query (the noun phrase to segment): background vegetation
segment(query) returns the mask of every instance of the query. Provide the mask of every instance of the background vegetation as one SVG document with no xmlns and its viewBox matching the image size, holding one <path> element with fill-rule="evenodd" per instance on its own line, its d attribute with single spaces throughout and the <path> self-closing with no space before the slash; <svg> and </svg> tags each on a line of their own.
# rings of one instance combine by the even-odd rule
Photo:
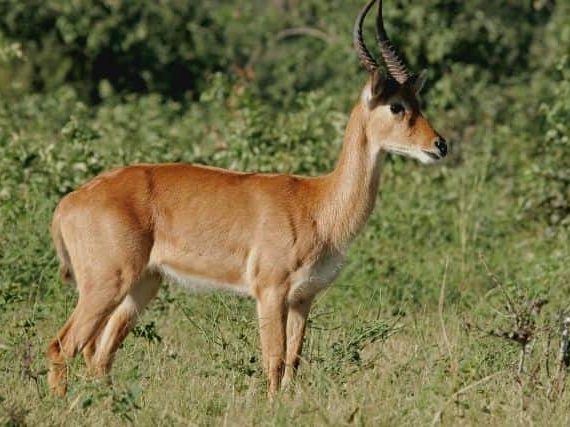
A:
<svg viewBox="0 0 570 427">
<path fill-rule="evenodd" d="M 8 0 L 0 4 L 0 423 L 37 424 L 246 425 L 415 425 L 422 424 L 569 425 L 570 399 L 566 390 L 566 360 L 558 354 L 569 292 L 570 158 L 570 5 L 567 1 L 397 0 L 385 1 L 387 28 L 413 69 L 428 68 L 430 79 L 424 97 L 426 114 L 453 144 L 453 155 L 444 165 L 427 169 L 409 160 L 390 156 L 384 168 L 380 202 L 365 232 L 354 245 L 343 276 L 319 298 L 312 314 L 300 383 L 271 406 L 266 400 L 264 380 L 258 360 L 258 342 L 253 302 L 224 294 L 191 295 L 166 285 L 119 353 L 112 388 L 85 379 L 80 360 L 74 365 L 69 396 L 62 401 L 47 394 L 44 349 L 75 303 L 75 291 L 60 284 L 48 230 L 51 213 L 60 197 L 104 169 L 137 162 L 193 161 L 238 169 L 318 174 L 333 168 L 348 114 L 366 78 L 351 48 L 351 27 L 362 1 L 318 0 L 230 1 Z M 522 370 L 518 364 L 522 347 L 528 351 Z"/>
</svg>

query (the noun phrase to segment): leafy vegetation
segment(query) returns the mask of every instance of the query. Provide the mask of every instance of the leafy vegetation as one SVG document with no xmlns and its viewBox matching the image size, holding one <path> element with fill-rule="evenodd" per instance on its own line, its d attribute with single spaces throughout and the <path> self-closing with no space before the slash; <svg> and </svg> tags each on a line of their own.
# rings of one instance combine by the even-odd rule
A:
<svg viewBox="0 0 570 427">
<path fill-rule="evenodd" d="M 570 196 L 570 4 L 551 0 L 485 2 L 481 0 L 384 1 L 387 29 L 413 69 L 428 68 L 430 77 L 424 97 L 426 114 L 453 145 L 453 155 L 444 165 L 427 169 L 409 160 L 389 156 L 384 166 L 380 201 L 365 231 L 352 248 L 346 268 L 336 284 L 319 297 L 311 318 L 299 383 L 272 406 L 265 399 L 253 302 L 224 294 L 191 295 L 166 285 L 118 354 L 112 388 L 85 378 L 80 359 L 73 365 L 69 396 L 63 401 L 47 395 L 44 354 L 47 343 L 75 305 L 75 291 L 61 284 L 48 232 L 51 213 L 60 197 L 103 170 L 136 162 L 199 162 L 235 169 L 320 174 L 333 168 L 349 112 L 365 79 L 350 45 L 351 27 L 361 1 L 190 2 L 184 1 L 9 1 L 0 2 L 0 318 L 0 422 L 8 424 L 205 424 L 331 424 L 396 425 L 423 424 L 566 425 L 570 422 L 565 360 L 559 353 L 568 307 Z"/>
</svg>

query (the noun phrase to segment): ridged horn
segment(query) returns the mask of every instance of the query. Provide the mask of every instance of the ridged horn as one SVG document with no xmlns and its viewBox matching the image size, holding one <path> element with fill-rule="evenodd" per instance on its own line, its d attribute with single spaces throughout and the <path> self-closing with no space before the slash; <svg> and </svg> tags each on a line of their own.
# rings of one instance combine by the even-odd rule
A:
<svg viewBox="0 0 570 427">
<path fill-rule="evenodd" d="M 353 45 L 357 53 L 361 63 L 367 71 L 371 73 L 375 71 L 379 66 L 377 62 L 370 53 L 364 42 L 363 35 L 363 25 L 365 18 L 369 11 L 377 0 L 370 0 L 360 12 L 356 19 L 353 31 Z"/>
<path fill-rule="evenodd" d="M 391 76 L 400 84 L 404 84 L 412 75 L 405 65 L 403 59 L 398 54 L 395 48 L 388 37 L 384 27 L 382 8 L 382 0 L 379 0 L 378 12 L 376 22 L 376 35 L 380 50 L 388 71 Z"/>
</svg>

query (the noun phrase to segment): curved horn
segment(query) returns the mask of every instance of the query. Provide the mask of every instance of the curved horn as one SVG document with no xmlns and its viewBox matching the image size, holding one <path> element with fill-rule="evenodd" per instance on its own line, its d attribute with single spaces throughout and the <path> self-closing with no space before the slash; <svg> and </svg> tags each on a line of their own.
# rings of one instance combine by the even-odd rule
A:
<svg viewBox="0 0 570 427">
<path fill-rule="evenodd" d="M 366 16 L 376 0 L 370 0 L 366 6 L 362 9 L 356 19 L 353 31 L 353 45 L 357 53 L 361 63 L 368 72 L 373 73 L 378 67 L 378 63 L 372 56 L 366 47 L 364 41 L 362 31 L 363 24 Z"/>
<path fill-rule="evenodd" d="M 383 59 L 390 74 L 398 83 L 403 84 L 410 78 L 412 74 L 406 67 L 402 59 L 398 54 L 388 37 L 384 27 L 382 11 L 382 0 L 379 0 L 379 4 L 378 13 L 376 21 L 376 27 L 377 39 Z"/>
</svg>

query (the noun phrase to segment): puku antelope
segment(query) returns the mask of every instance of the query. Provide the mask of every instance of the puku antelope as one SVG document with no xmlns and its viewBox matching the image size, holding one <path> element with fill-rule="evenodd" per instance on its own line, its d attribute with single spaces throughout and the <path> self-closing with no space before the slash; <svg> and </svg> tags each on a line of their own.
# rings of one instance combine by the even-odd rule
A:
<svg viewBox="0 0 570 427">
<path fill-rule="evenodd" d="M 339 274 L 348 247 L 369 218 L 377 197 L 382 159 L 386 152 L 400 153 L 430 164 L 446 156 L 448 145 L 421 114 L 417 95 L 425 80 L 424 74 L 414 75 L 406 67 L 387 37 L 382 18 L 382 0 L 378 2 L 376 29 L 379 49 L 386 66 L 384 73 L 365 45 L 362 33 L 363 21 L 377 0 L 370 0 L 357 16 L 353 34 L 354 47 L 369 77 L 349 118 L 338 163 L 332 173 L 317 177 L 271 174 L 244 173 L 191 164 L 144 164 L 125 167 L 102 174 L 63 198 L 55 210 L 52 226 L 53 239 L 61 265 L 62 278 L 76 283 L 79 295 L 76 308 L 48 347 L 49 370 L 48 381 L 53 393 L 64 395 L 67 382 L 66 362 L 82 350 L 89 371 L 96 375 L 108 375 L 115 353 L 145 307 L 157 293 L 162 278 L 167 277 L 181 283 L 218 289 L 230 289 L 256 298 L 264 369 L 268 376 L 269 395 L 273 396 L 283 384 L 293 380 L 299 362 L 307 317 L 315 295 L 329 285 Z"/>
</svg>

